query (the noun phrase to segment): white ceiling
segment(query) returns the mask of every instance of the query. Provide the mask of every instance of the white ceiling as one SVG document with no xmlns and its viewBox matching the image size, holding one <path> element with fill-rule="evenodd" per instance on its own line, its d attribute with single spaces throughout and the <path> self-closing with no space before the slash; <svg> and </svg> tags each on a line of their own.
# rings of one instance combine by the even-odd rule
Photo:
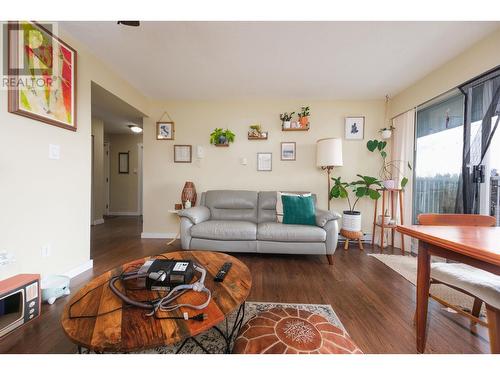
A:
<svg viewBox="0 0 500 375">
<path fill-rule="evenodd" d="M 92 81 L 91 88 L 91 106 L 92 116 L 95 116 L 104 121 L 104 132 L 108 134 L 133 134 L 128 125 L 136 125 L 142 128 L 144 114 L 139 111 L 118 97 L 103 88 Z"/>
<path fill-rule="evenodd" d="M 386 93 L 394 95 L 426 75 L 499 27 L 500 22 L 142 22 L 140 27 L 126 27 L 110 22 L 62 22 L 61 27 L 88 46 L 91 51 L 115 69 L 118 73 L 146 95 L 158 99 L 293 98 L 332 99 L 382 99 Z"/>
</svg>

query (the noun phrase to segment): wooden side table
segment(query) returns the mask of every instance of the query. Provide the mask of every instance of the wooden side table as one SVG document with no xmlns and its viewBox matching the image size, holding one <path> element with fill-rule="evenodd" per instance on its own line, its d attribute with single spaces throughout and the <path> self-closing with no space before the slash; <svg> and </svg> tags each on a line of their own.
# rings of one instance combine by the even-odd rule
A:
<svg viewBox="0 0 500 375">
<path fill-rule="evenodd" d="M 391 229 L 391 246 L 394 247 L 394 239 L 396 227 L 399 225 L 403 225 L 403 215 L 404 211 L 403 200 L 403 189 L 376 189 L 381 193 L 382 205 L 382 215 L 384 215 L 386 208 L 386 193 L 388 202 L 387 209 L 390 209 L 391 215 L 391 219 L 394 220 L 396 213 L 396 207 L 395 202 L 399 198 L 400 214 L 400 223 L 395 222 L 394 224 L 385 224 L 383 216 L 380 223 L 377 222 L 378 210 L 378 198 L 375 202 L 373 225 L 372 238 L 372 244 L 374 246 L 376 229 L 380 227 L 380 247 L 382 252 L 383 250 L 385 229 Z M 401 232 L 401 247 L 403 256 L 405 252 L 404 245 L 404 236 Z"/>
<path fill-rule="evenodd" d="M 178 214 L 181 211 L 179 210 L 169 210 L 167 211 L 171 214 L 175 214 L 179 222 L 179 227 L 177 232 L 174 238 L 170 240 L 167 244 L 167 246 L 169 246 L 173 244 L 176 240 L 180 238 L 180 218 Z"/>
</svg>

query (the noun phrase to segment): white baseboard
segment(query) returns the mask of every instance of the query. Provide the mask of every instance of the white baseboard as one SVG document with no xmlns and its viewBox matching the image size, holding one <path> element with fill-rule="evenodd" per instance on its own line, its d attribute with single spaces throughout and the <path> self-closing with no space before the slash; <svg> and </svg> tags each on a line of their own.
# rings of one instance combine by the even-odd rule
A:
<svg viewBox="0 0 500 375">
<path fill-rule="evenodd" d="M 97 225 L 104 224 L 104 219 L 102 218 L 98 218 L 100 219 L 97 219 L 93 221 L 93 225 Z"/>
<path fill-rule="evenodd" d="M 141 234 L 141 238 L 150 239 L 171 239 L 175 237 L 176 237 L 177 233 L 172 233 L 146 232 L 142 232 Z"/>
<path fill-rule="evenodd" d="M 109 212 L 108 215 L 111 216 L 139 216 L 142 214 L 139 212 Z"/>
<path fill-rule="evenodd" d="M 88 270 L 93 268 L 93 260 L 91 259 L 87 261 L 74 268 L 67 272 L 62 275 L 64 275 L 70 278 L 73 278 L 82 273 Z"/>
</svg>

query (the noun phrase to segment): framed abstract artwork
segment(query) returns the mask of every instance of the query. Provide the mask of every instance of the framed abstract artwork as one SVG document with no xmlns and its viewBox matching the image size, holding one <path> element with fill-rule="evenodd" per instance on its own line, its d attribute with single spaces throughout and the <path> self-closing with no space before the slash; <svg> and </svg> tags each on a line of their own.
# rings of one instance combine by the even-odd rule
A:
<svg viewBox="0 0 500 375">
<path fill-rule="evenodd" d="M 157 140 L 174 140 L 175 130 L 174 122 L 170 121 L 171 122 L 157 122 Z"/>
<path fill-rule="evenodd" d="M 257 170 L 260 171 L 272 171 L 272 153 L 266 152 L 259 152 L 261 153 L 257 153 Z"/>
<path fill-rule="evenodd" d="M 174 145 L 174 162 L 177 163 L 191 163 L 192 161 L 192 146 L 190 145 Z"/>
<path fill-rule="evenodd" d="M 52 25 L 48 23 L 42 24 L 24 21 L 22 22 L 9 22 L 8 29 L 8 74 L 9 78 L 8 103 L 9 112 L 73 131 L 77 130 L 76 113 L 76 74 L 77 52 L 71 47 L 52 33 Z"/>
<path fill-rule="evenodd" d="M 281 160 L 284 161 L 295 161 L 296 159 L 296 142 L 281 142 Z"/>
<path fill-rule="evenodd" d="M 361 116 L 356 117 L 345 117 L 345 140 L 364 140 L 364 131 L 365 117 Z"/>
</svg>

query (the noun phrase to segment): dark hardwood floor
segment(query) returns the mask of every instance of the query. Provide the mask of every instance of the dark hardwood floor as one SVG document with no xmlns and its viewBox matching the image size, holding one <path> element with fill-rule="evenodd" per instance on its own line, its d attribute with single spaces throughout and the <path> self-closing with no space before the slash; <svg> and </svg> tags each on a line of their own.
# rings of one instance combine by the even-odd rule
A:
<svg viewBox="0 0 500 375">
<path fill-rule="evenodd" d="M 416 353 L 414 328 L 412 323 L 415 306 L 415 287 L 399 275 L 377 260 L 365 254 L 374 251 L 368 244 L 363 252 L 353 245 L 348 252 L 339 247 L 334 256 L 334 266 L 329 266 L 325 256 L 307 256 L 256 254 L 234 255 L 247 264 L 253 275 L 253 285 L 249 300 L 278 302 L 330 304 L 337 314 L 353 339 L 365 353 Z M 107 219 L 104 225 L 92 227 L 91 256 L 94 261 L 94 268 L 72 280 L 72 290 L 76 290 L 92 278 L 127 261 L 146 256 L 179 249 L 179 242 L 167 249 L 165 240 L 140 239 L 142 225 L 140 217 L 120 217 Z M 0 353 L 76 353 L 76 347 L 66 337 L 60 325 L 61 310 L 69 298 L 61 298 L 52 305 L 43 305 L 40 318 L 0 340 Z M 429 331 L 426 353 L 488 353 L 489 349 L 487 330 L 478 327 L 475 334 L 470 333 L 468 319 L 443 311 L 437 303 L 431 300 L 429 311 Z"/>
</svg>

